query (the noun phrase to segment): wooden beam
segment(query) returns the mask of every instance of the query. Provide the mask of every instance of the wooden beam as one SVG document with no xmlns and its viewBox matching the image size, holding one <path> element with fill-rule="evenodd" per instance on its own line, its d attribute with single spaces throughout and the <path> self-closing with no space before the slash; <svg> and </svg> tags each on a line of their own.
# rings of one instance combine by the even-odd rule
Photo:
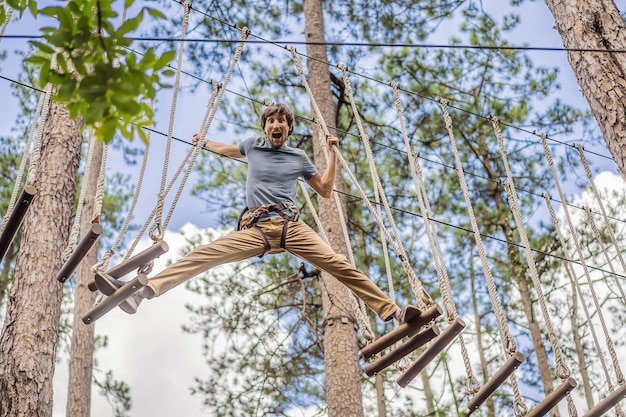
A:
<svg viewBox="0 0 626 417">
<path fill-rule="evenodd" d="M 426 349 L 415 362 L 408 367 L 397 379 L 397 383 L 404 388 L 448 345 L 453 341 L 456 337 L 467 325 L 460 318 L 456 318 L 443 332 L 440 336 L 435 339 L 431 346 Z"/>
<path fill-rule="evenodd" d="M 574 378 L 570 377 L 563 381 L 560 386 L 549 394 L 542 402 L 526 415 L 526 417 L 542 417 L 546 414 L 553 408 L 570 392 L 578 385 Z"/>
<path fill-rule="evenodd" d="M 521 353 L 515 352 L 503 365 L 481 388 L 470 400 L 468 404 L 469 412 L 466 416 L 470 415 L 482 405 L 486 399 L 490 397 L 497 388 L 501 386 L 504 381 L 516 370 L 525 359 L 525 356 Z"/>
<path fill-rule="evenodd" d="M 418 331 L 420 327 L 421 327 L 442 314 L 443 314 L 443 308 L 436 304 L 421 312 L 416 318 L 401 324 L 393 330 L 368 345 L 361 350 L 361 354 L 363 358 L 367 359 L 376 354 L 400 340 L 404 337 Z"/>
<path fill-rule="evenodd" d="M 119 305 L 138 291 L 147 285 L 148 279 L 146 275 L 141 273 L 132 280 L 126 283 L 111 295 L 105 298 L 91 309 L 83 318 L 82 321 L 87 325 L 91 324 L 108 312 Z"/>
<path fill-rule="evenodd" d="M 83 237 L 72 253 L 70 257 L 61 268 L 57 275 L 57 279 L 59 282 L 64 283 L 71 277 L 77 267 L 93 246 L 103 232 L 103 226 L 99 223 L 93 223 L 90 228 L 89 232 Z"/>
<path fill-rule="evenodd" d="M 115 278 L 119 278 L 137 269 L 146 265 L 151 261 L 168 251 L 169 247 L 165 241 L 159 241 L 148 248 L 118 265 L 106 271 L 106 275 Z M 88 286 L 91 291 L 97 291 L 96 283 L 92 281 Z"/>
<path fill-rule="evenodd" d="M 5 224 L 4 230 L 0 236 L 0 261 L 2 261 L 15 237 L 23 221 L 25 215 L 36 193 L 36 188 L 31 185 L 25 185 L 19 198 L 15 205 L 13 210 L 9 218 Z"/>
<path fill-rule="evenodd" d="M 609 394 L 606 398 L 586 413 L 583 417 L 600 417 L 602 416 L 626 397 L 626 384 L 622 384 L 622 385 Z"/>
<path fill-rule="evenodd" d="M 441 330 L 434 324 L 422 332 L 421 332 L 404 343 L 365 368 L 365 372 L 368 376 L 372 376 L 376 374 L 427 343 L 439 335 Z"/>
</svg>

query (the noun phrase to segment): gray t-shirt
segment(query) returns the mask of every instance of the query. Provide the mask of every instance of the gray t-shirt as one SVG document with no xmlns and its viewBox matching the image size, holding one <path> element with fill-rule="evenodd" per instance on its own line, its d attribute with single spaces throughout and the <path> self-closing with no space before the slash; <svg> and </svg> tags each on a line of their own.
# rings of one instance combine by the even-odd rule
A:
<svg viewBox="0 0 626 417">
<path fill-rule="evenodd" d="M 252 209 L 270 204 L 275 204 L 287 201 L 294 202 L 296 197 L 298 177 L 302 177 L 307 181 L 319 172 L 303 150 L 287 146 L 278 149 L 274 149 L 268 139 L 264 137 L 252 137 L 243 141 L 239 146 L 240 152 L 248 158 L 248 170 L 246 188 L 246 201 L 248 208 Z"/>
</svg>

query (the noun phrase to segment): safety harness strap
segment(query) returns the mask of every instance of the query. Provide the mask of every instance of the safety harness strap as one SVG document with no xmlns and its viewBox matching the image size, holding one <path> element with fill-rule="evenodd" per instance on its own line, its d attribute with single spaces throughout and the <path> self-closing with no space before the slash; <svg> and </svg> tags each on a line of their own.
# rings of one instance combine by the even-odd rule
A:
<svg viewBox="0 0 626 417">
<path fill-rule="evenodd" d="M 265 234 L 257 224 L 262 215 L 272 212 L 278 213 L 284 220 L 280 243 L 280 248 L 286 250 L 286 237 L 290 221 L 298 221 L 299 217 L 299 211 L 296 205 L 290 201 L 286 201 L 277 204 L 273 204 L 260 207 L 253 209 L 244 208 L 240 214 L 237 225 L 237 230 L 244 230 L 253 227 L 258 232 L 264 243 L 264 251 L 260 258 L 272 248 Z"/>
</svg>

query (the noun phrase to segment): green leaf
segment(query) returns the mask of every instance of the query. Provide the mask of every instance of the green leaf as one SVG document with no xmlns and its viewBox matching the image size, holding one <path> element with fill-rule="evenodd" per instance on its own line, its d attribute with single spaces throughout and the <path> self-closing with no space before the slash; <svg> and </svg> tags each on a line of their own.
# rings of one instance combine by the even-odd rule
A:
<svg viewBox="0 0 626 417">
<path fill-rule="evenodd" d="M 148 13 L 151 16 L 158 19 L 165 19 L 166 16 L 160 11 L 156 9 L 150 7 L 146 7 L 145 9 Z"/>
<path fill-rule="evenodd" d="M 41 55 L 32 55 L 24 59 L 24 61 L 29 62 L 34 65 L 36 66 L 40 66 L 44 64 L 45 62 L 49 62 L 51 60 L 47 57 L 45 57 Z"/>
<path fill-rule="evenodd" d="M 40 86 L 41 88 L 45 88 L 45 87 L 48 83 L 50 76 L 50 61 L 47 61 L 42 64 L 40 71 L 40 80 L 39 78 Z"/>
<path fill-rule="evenodd" d="M 47 16 L 55 17 L 64 12 L 64 8 L 60 7 L 59 7 L 49 6 L 51 7 L 47 7 L 40 10 L 40 13 Z"/>
<path fill-rule="evenodd" d="M 142 22 L 143 18 L 143 14 L 141 13 L 135 17 L 131 19 L 125 21 L 122 25 L 115 33 L 119 36 L 123 36 L 130 32 L 135 31 L 141 22 Z"/>
<path fill-rule="evenodd" d="M 60 87 L 57 93 L 58 98 L 63 101 L 70 101 L 76 89 L 77 84 L 75 79 L 70 78 L 64 82 Z"/>
<path fill-rule="evenodd" d="M 32 40 L 28 42 L 39 51 L 42 53 L 47 54 L 52 54 L 56 51 L 51 46 L 45 43 L 38 41 Z"/>
<path fill-rule="evenodd" d="M 176 51 L 172 50 L 164 53 L 160 56 L 156 63 L 153 67 L 157 70 L 158 70 L 166 66 L 171 62 L 173 61 L 176 55 Z"/>
</svg>

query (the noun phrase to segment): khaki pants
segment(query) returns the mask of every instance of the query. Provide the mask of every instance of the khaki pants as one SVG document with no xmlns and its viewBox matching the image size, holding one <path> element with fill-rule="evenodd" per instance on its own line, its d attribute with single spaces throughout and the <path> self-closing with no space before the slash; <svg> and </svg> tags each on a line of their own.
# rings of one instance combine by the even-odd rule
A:
<svg viewBox="0 0 626 417">
<path fill-rule="evenodd" d="M 350 289 L 384 320 L 388 319 L 398 308 L 394 301 L 380 290 L 366 275 L 350 264 L 345 256 L 336 253 L 304 221 L 290 222 L 285 241 L 285 249 L 294 255 L 309 262 L 318 268 L 332 275 Z M 149 280 L 148 285 L 154 292 L 158 296 L 199 274 L 221 264 L 239 261 L 263 254 L 265 246 L 258 230 L 252 228 L 231 233 L 208 244 L 197 247 L 187 255 Z M 280 218 L 273 218 L 256 224 L 265 233 L 271 248 L 270 253 L 284 252 L 280 247 L 284 219 Z"/>
</svg>

